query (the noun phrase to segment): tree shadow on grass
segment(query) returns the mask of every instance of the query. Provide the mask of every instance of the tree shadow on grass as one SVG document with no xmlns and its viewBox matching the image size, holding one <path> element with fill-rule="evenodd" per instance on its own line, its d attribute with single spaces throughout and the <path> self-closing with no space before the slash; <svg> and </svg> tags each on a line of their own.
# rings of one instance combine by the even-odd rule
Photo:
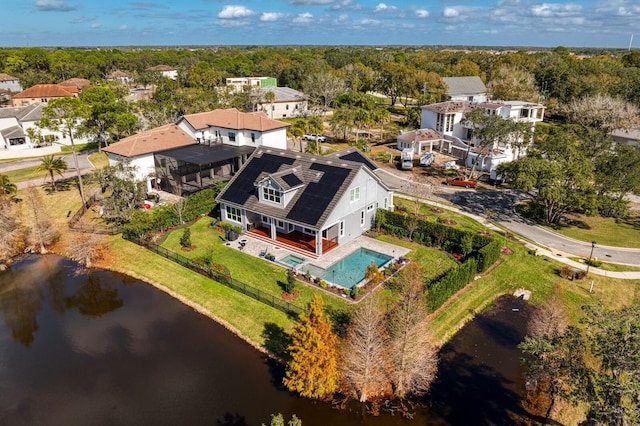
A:
<svg viewBox="0 0 640 426">
<path fill-rule="evenodd" d="M 626 225 L 632 227 L 633 229 L 640 230 L 640 216 L 635 217 L 616 218 L 616 223 L 619 224 Z"/>
<path fill-rule="evenodd" d="M 264 340 L 264 345 L 267 350 L 283 360 L 288 359 L 288 347 L 291 342 L 291 336 L 281 327 L 275 323 L 268 322 L 264 326 L 261 336 Z"/>
</svg>

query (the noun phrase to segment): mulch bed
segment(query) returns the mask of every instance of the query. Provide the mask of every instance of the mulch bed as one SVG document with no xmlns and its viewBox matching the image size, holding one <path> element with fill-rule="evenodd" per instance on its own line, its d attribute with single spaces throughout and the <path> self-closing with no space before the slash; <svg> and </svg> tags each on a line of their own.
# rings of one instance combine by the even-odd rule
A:
<svg viewBox="0 0 640 426">
<path fill-rule="evenodd" d="M 440 208 L 436 207 L 432 207 L 431 209 L 430 207 L 430 211 L 434 213 L 439 214 L 443 212 L 444 211 Z"/>
<path fill-rule="evenodd" d="M 450 225 L 452 226 L 457 224 L 457 222 L 455 220 L 451 219 L 442 219 L 441 222 L 442 223 L 446 225 Z"/>
<path fill-rule="evenodd" d="M 508 247 L 504 247 L 501 249 L 501 253 L 505 255 L 512 255 L 513 253 L 513 251 Z"/>
<path fill-rule="evenodd" d="M 283 292 L 281 296 L 285 301 L 291 302 L 296 300 L 299 296 L 299 291 L 296 289 L 294 289 L 291 293 Z"/>
</svg>

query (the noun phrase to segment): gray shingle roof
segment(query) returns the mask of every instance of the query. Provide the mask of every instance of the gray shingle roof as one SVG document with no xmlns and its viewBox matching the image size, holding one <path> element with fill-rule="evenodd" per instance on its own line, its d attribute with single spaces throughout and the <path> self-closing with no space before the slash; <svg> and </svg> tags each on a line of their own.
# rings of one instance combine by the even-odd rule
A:
<svg viewBox="0 0 640 426">
<path fill-rule="evenodd" d="M 479 94 L 487 92 L 487 88 L 478 76 L 470 76 L 468 77 L 444 77 L 443 79 L 448 86 L 448 90 L 447 92 L 449 96 L 463 95 L 468 94 Z"/>
<path fill-rule="evenodd" d="M 256 89 L 256 90 L 260 97 L 259 99 L 264 103 L 264 95 L 268 92 L 272 92 L 275 94 L 275 98 L 274 102 L 289 102 L 293 101 L 297 102 L 302 101 L 308 99 L 307 95 L 294 89 L 286 87 L 264 87 Z"/>
</svg>

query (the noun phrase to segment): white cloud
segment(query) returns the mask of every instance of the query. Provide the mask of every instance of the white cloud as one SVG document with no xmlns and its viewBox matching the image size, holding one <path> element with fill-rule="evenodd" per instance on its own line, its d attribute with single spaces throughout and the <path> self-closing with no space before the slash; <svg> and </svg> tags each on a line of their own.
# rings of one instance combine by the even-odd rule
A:
<svg viewBox="0 0 640 426">
<path fill-rule="evenodd" d="M 384 3 L 380 3 L 374 8 L 374 12 L 381 12 L 388 11 L 392 11 L 398 9 L 394 6 L 390 6 Z"/>
<path fill-rule="evenodd" d="M 38 11 L 71 11 L 77 8 L 74 6 L 68 5 L 62 0 L 38 0 L 34 3 Z"/>
<path fill-rule="evenodd" d="M 289 0 L 289 3 L 299 5 L 310 5 L 325 4 L 329 4 L 334 2 L 334 0 Z"/>
<path fill-rule="evenodd" d="M 125 30 L 128 29 L 128 26 L 126 25 L 122 25 L 117 29 L 121 30 Z"/>
<path fill-rule="evenodd" d="M 229 5 L 223 8 L 218 14 L 218 18 L 223 19 L 231 19 L 242 18 L 251 16 L 255 14 L 255 12 L 243 6 Z"/>
<path fill-rule="evenodd" d="M 341 10 L 345 9 L 352 10 L 360 10 L 361 8 L 362 7 L 358 4 L 353 2 L 353 0 L 341 0 L 331 6 L 331 10 Z"/>
<path fill-rule="evenodd" d="M 415 11 L 415 16 L 419 18 L 425 18 L 429 17 L 429 13 L 427 10 L 423 9 L 419 9 Z"/>
<path fill-rule="evenodd" d="M 458 17 L 460 13 L 459 12 L 457 9 L 450 7 L 446 7 L 443 11 L 443 16 L 447 18 L 453 18 Z"/>
<path fill-rule="evenodd" d="M 535 16 L 546 17 L 569 16 L 579 13 L 582 9 L 582 5 L 572 4 L 544 3 L 531 6 L 531 11 Z"/>
<path fill-rule="evenodd" d="M 99 23 L 95 23 L 91 25 L 91 28 L 94 29 L 100 28 L 103 25 Z"/>
<path fill-rule="evenodd" d="M 284 17 L 285 15 L 284 13 L 270 12 L 265 12 L 260 16 L 260 20 L 266 22 L 271 22 L 276 21 Z"/>
<path fill-rule="evenodd" d="M 311 23 L 313 19 L 313 15 L 309 13 L 301 13 L 303 14 L 299 14 L 291 21 L 295 24 L 304 24 Z"/>
</svg>

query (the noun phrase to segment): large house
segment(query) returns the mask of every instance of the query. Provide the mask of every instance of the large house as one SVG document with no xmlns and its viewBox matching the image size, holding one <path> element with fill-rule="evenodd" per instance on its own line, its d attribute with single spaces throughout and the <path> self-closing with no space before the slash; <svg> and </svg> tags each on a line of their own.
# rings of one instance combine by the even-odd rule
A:
<svg viewBox="0 0 640 426">
<path fill-rule="evenodd" d="M 64 86 L 57 84 L 38 84 L 26 89 L 12 97 L 12 106 L 25 106 L 37 103 L 42 103 L 46 104 L 49 100 L 77 96 L 78 92 L 74 86 Z"/>
<path fill-rule="evenodd" d="M 447 86 L 446 100 L 453 101 L 485 102 L 488 99 L 487 94 L 487 89 L 479 76 L 468 76 L 466 77 L 444 77 L 443 79 Z"/>
<path fill-rule="evenodd" d="M 182 116 L 176 123 L 164 125 L 123 139 L 104 149 L 112 166 L 124 159 L 137 168 L 137 179 L 146 180 L 148 191 L 161 189 L 179 195 L 184 195 L 204 189 L 217 180 L 229 180 L 241 167 L 254 150 L 259 146 L 276 147 L 286 147 L 286 128 L 287 124 L 266 118 L 263 113 L 242 113 L 232 108 Z"/>
<path fill-rule="evenodd" d="M 252 155 L 217 198 L 221 208 L 221 215 L 223 220 L 241 227 L 255 237 L 313 258 L 318 258 L 332 249 L 356 238 L 372 226 L 377 208 L 391 209 L 393 204 L 393 193 L 376 174 L 377 166 L 356 149 L 352 148 L 325 156 L 318 156 L 260 146 Z"/>
<path fill-rule="evenodd" d="M 269 118 L 276 119 L 299 116 L 307 114 L 308 101 L 308 97 L 303 93 L 287 87 L 262 87 L 254 90 L 256 100 L 253 105 L 253 111 L 263 111 Z M 268 93 L 272 93 L 272 99 L 269 99 Z"/>
<path fill-rule="evenodd" d="M 277 80 L 272 77 L 235 77 L 226 79 L 226 84 L 232 91 L 237 92 L 242 92 L 245 87 L 252 88 L 256 88 L 273 87 L 277 86 Z"/>
<path fill-rule="evenodd" d="M 157 72 L 163 77 L 173 80 L 177 80 L 178 76 L 178 72 L 177 68 L 167 65 L 162 64 L 146 68 L 146 72 Z"/>
<path fill-rule="evenodd" d="M 236 146 L 248 146 L 252 147 L 265 146 L 286 149 L 286 129 L 290 124 L 268 118 L 263 112 L 243 113 L 234 108 L 220 109 L 207 112 L 186 115 L 180 118 L 177 124 L 201 143 L 209 145 L 219 143 Z"/>
<path fill-rule="evenodd" d="M 42 103 L 35 103 L 21 107 L 4 108 L 0 109 L 0 150 L 14 151 L 32 149 L 41 149 L 38 151 L 29 152 L 34 156 L 46 154 L 60 151 L 60 145 L 70 145 L 70 140 L 66 133 L 53 131 L 37 127 L 36 122 L 42 118 L 42 110 L 46 105 Z M 88 142 L 87 138 L 79 136 L 74 138 L 74 143 L 84 143 Z M 33 129 L 37 137 L 32 139 L 29 135 L 29 129 Z M 43 152 L 42 147 L 49 147 Z"/>
<path fill-rule="evenodd" d="M 491 172 L 501 163 L 512 161 L 526 155 L 526 147 L 521 143 L 516 144 L 482 143 L 473 135 L 473 128 L 463 123 L 464 113 L 477 108 L 484 108 L 487 114 L 500 116 L 505 119 L 511 119 L 516 121 L 529 123 L 533 131 L 536 123 L 542 121 L 544 116 L 544 106 L 540 104 L 516 101 L 475 102 L 463 101 L 450 101 L 422 106 L 421 129 L 429 128 L 434 129 L 443 137 L 441 149 L 455 156 L 466 159 L 467 165 L 476 164 L 476 169 Z M 476 160 L 479 155 L 480 159 Z"/>
</svg>

